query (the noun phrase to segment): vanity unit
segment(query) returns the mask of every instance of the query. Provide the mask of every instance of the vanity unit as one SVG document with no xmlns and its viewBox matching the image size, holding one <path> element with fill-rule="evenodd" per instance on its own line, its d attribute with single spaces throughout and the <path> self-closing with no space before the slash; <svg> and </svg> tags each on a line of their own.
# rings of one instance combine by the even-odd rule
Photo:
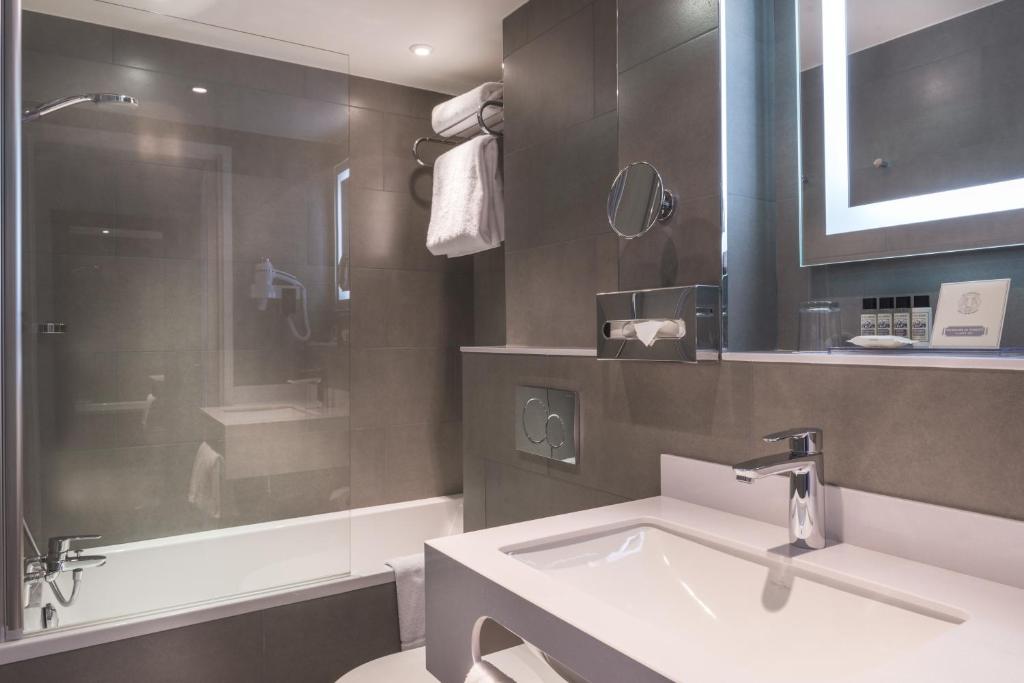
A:
<svg viewBox="0 0 1024 683">
<path fill-rule="evenodd" d="M 786 479 L 772 476 L 753 488 L 738 485 L 731 467 L 662 455 L 663 496 L 480 531 L 427 543 L 428 669 L 443 683 L 461 682 L 470 663 L 469 637 L 479 619 L 491 618 L 592 683 L 627 681 L 793 681 L 794 674 L 812 681 L 918 681 L 945 682 L 1018 680 L 1024 661 L 1024 523 L 834 487 L 823 488 L 829 545 L 819 551 L 796 548 L 786 527 Z"/>
</svg>

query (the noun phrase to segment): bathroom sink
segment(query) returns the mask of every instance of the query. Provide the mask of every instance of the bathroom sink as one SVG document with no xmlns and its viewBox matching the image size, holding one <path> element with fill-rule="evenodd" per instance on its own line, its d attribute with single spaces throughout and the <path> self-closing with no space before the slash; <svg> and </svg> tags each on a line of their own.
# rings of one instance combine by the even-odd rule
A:
<svg viewBox="0 0 1024 683">
<path fill-rule="evenodd" d="M 567 540 L 521 545 L 504 551 L 570 589 L 577 590 L 688 644 L 698 644 L 704 653 L 750 671 L 750 681 L 791 681 L 798 671 L 813 672 L 814 681 L 837 680 L 878 666 L 916 650 L 956 629 L 964 621 L 950 610 L 887 591 L 885 595 L 864 586 L 794 568 L 789 558 L 755 554 L 701 541 L 653 524 L 637 522 L 608 531 L 582 532 Z"/>
</svg>

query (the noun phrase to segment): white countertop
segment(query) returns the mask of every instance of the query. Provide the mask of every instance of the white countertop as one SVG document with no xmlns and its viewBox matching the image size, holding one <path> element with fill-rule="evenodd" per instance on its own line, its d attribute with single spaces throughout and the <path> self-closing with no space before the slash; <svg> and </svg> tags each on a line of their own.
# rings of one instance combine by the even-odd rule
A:
<svg viewBox="0 0 1024 683">
<path fill-rule="evenodd" d="M 538 607 L 667 678 L 680 681 L 742 681 L 750 678 L 737 663 L 744 654 L 737 651 L 736 661 L 722 661 L 703 652 L 699 642 L 688 642 L 554 579 L 502 552 L 504 548 L 560 536 L 569 538 L 587 529 L 617 527 L 632 521 L 652 522 L 682 534 L 712 541 L 778 561 L 777 549 L 789 546 L 786 528 L 662 496 L 475 532 L 428 542 L 433 548 Z M 989 683 L 1024 680 L 1024 590 L 847 544 L 840 544 L 780 560 L 819 576 L 859 586 L 879 594 L 903 596 L 923 605 L 931 604 L 966 618 L 963 624 L 914 651 L 887 663 L 884 669 L 875 669 L 843 679 L 847 681 L 957 683 L 980 680 Z M 799 668 L 800 636 L 793 633 L 793 664 Z M 813 671 L 804 671 L 807 680 L 814 680 Z"/>
</svg>

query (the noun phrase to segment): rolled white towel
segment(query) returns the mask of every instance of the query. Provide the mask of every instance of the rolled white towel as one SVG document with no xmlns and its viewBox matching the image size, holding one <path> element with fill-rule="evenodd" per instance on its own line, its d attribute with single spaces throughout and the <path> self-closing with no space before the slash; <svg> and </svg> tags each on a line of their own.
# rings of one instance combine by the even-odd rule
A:
<svg viewBox="0 0 1024 683">
<path fill-rule="evenodd" d="M 503 100 L 503 84 L 499 82 L 487 82 L 461 95 L 435 106 L 432 112 L 432 127 L 437 134 L 446 137 L 471 137 L 480 131 L 477 121 L 477 113 L 484 102 L 490 100 Z M 488 108 L 484 113 L 485 122 L 490 126 L 494 125 L 497 129 L 497 122 L 503 121 L 503 112 L 497 108 Z"/>
</svg>

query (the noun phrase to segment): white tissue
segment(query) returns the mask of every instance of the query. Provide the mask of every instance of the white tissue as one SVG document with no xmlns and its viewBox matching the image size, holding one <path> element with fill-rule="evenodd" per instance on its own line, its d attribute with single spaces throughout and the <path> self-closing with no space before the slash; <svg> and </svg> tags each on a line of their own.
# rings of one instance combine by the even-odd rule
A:
<svg viewBox="0 0 1024 683">
<path fill-rule="evenodd" d="M 634 327 L 636 336 L 645 346 L 650 347 L 654 344 L 665 321 L 657 320 L 647 320 L 634 323 Z"/>
</svg>

